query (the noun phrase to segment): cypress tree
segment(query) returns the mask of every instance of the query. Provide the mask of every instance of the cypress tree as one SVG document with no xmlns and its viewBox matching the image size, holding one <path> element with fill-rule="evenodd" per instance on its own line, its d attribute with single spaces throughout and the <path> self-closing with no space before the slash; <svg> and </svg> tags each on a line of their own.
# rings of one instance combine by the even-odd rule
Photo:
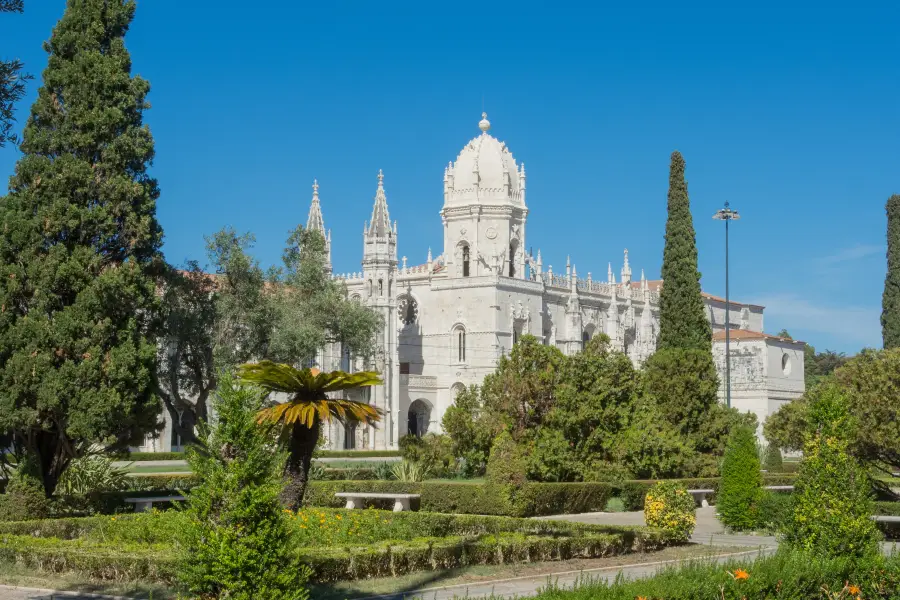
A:
<svg viewBox="0 0 900 600">
<path fill-rule="evenodd" d="M 659 349 L 675 348 L 711 350 L 711 328 L 706 316 L 701 292 L 697 250 L 686 181 L 684 177 L 685 163 L 681 154 L 676 150 L 671 156 L 669 189 L 668 194 L 668 214 L 662 270 L 663 287 L 660 293 L 660 330 L 658 344 Z"/>
<path fill-rule="evenodd" d="M 883 336 L 883 347 L 887 349 L 900 347 L 900 195 L 896 194 L 890 197 L 886 204 L 887 222 L 887 273 L 885 279 L 881 320 Z"/>
<path fill-rule="evenodd" d="M 160 406 L 151 391 L 151 377 L 156 363 L 155 318 L 157 314 L 156 285 L 162 262 L 159 249 L 163 235 L 155 217 L 158 183 L 146 173 L 155 153 L 152 137 L 142 120 L 149 83 L 131 75 L 131 60 L 123 42 L 136 7 L 132 0 L 68 0 L 65 12 L 45 46 L 50 58 L 25 130 L 21 158 L 10 181 L 10 194 L 0 202 L 0 430 L 11 432 L 15 449 L 37 461 L 46 494 L 51 494 L 70 460 L 93 443 L 116 449 L 138 441 L 146 431 L 155 429 Z"/>
</svg>

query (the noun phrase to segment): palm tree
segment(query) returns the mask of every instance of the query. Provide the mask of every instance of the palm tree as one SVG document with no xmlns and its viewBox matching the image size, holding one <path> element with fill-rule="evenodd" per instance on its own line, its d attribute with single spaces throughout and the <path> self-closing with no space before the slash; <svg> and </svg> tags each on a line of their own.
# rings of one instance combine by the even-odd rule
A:
<svg viewBox="0 0 900 600">
<path fill-rule="evenodd" d="M 325 393 L 378 385 L 382 383 L 376 372 L 347 373 L 342 371 L 325 373 L 313 368 L 298 369 L 286 364 L 279 364 L 268 360 L 257 363 L 240 365 L 238 375 L 243 381 L 257 385 L 268 391 L 289 394 L 289 400 L 261 410 L 258 415 L 258 422 L 270 421 L 281 424 L 289 436 L 288 446 L 289 454 L 285 467 L 285 474 L 288 480 L 282 495 L 282 501 L 288 509 L 295 510 L 301 505 L 307 485 L 312 456 L 320 436 L 321 424 L 334 419 L 344 424 L 355 423 L 373 424 L 381 419 L 381 410 L 364 402 L 328 397 Z"/>
</svg>

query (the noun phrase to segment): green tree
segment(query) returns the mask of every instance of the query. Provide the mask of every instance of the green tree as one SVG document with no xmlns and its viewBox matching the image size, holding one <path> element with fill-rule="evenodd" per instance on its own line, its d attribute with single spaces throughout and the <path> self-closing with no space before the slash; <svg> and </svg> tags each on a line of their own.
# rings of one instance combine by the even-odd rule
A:
<svg viewBox="0 0 900 600">
<path fill-rule="evenodd" d="M 212 428 L 201 422 L 199 446 L 188 448 L 188 461 L 200 484 L 189 493 L 183 528 L 179 528 L 178 576 L 182 589 L 191 597 L 217 599 L 283 599 L 304 600 L 310 596 L 304 586 L 310 572 L 301 562 L 294 528 L 278 499 L 283 488 L 282 475 L 285 456 L 270 449 L 276 440 L 271 424 L 256 424 L 256 414 L 263 406 L 261 393 L 251 388 L 238 385 L 226 373 L 213 397 L 216 421 Z"/>
<path fill-rule="evenodd" d="M 458 393 L 452 405 L 447 408 L 442 419 L 442 428 L 451 441 L 451 450 L 454 456 L 463 460 L 464 470 L 471 475 L 483 475 L 495 433 L 502 428 L 501 423 L 491 420 L 495 416 L 484 409 L 480 386 L 469 386 Z"/>
<path fill-rule="evenodd" d="M 765 448 L 763 467 L 768 473 L 782 473 L 784 468 L 783 462 L 783 458 L 780 450 L 777 445 L 772 444 L 768 444 Z"/>
<path fill-rule="evenodd" d="M 655 401 L 665 419 L 688 439 L 694 439 L 718 401 L 719 380 L 710 350 L 670 348 L 658 350 L 645 361 L 643 372 L 644 393 Z"/>
<path fill-rule="evenodd" d="M 682 476 L 693 459 L 694 449 L 660 413 L 656 403 L 640 399 L 635 406 L 628 425 L 613 441 L 615 461 L 629 471 L 635 478 L 644 479 L 669 478 Z"/>
<path fill-rule="evenodd" d="M 0 204 L 0 429 L 13 432 L 15 446 L 36 458 L 45 492 L 51 495 L 70 460 L 94 443 L 117 449 L 136 442 L 157 426 L 159 403 L 153 393 L 152 376 L 156 362 L 157 281 L 163 267 L 159 249 L 163 235 L 155 216 L 158 186 L 146 171 L 154 156 L 153 136 L 142 122 L 149 85 L 143 78 L 131 76 L 131 61 L 123 41 L 136 9 L 132 0 L 71 0 L 45 46 L 50 58 L 24 133 L 23 154 L 10 181 L 10 193 Z"/>
<path fill-rule="evenodd" d="M 809 414 L 811 434 L 805 446 L 793 497 L 794 511 L 785 524 L 783 533 L 787 544 L 815 555 L 827 557 L 856 557 L 878 554 L 880 534 L 870 516 L 874 513 L 871 495 L 872 483 L 866 471 L 849 452 L 849 442 L 854 430 L 854 418 L 848 408 L 848 403 L 840 387 L 832 384 L 820 388 L 810 407 Z"/>
<path fill-rule="evenodd" d="M 660 329 L 658 343 L 658 349 L 695 349 L 710 352 L 712 335 L 701 292 L 697 250 L 686 181 L 684 176 L 685 162 L 681 154 L 676 151 L 671 156 L 668 202 L 668 217 L 666 225 L 664 254 L 661 273 L 663 284 L 660 294 Z"/>
<path fill-rule="evenodd" d="M 14 122 L 14 106 L 24 95 L 26 82 L 32 79 L 30 75 L 22 73 L 23 64 L 20 60 L 15 59 L 11 60 L 0 60 L 0 148 L 4 147 L 7 142 L 15 143 L 19 140 L 12 132 L 12 126 Z M 23 0 L 0 0 L 0 13 L 9 12 L 21 13 L 23 9 Z"/>
<path fill-rule="evenodd" d="M 243 381 L 257 385 L 269 392 L 288 394 L 287 402 L 268 407 L 259 412 L 259 420 L 277 423 L 283 427 L 288 448 L 288 458 L 285 464 L 284 475 L 288 481 L 281 498 L 287 508 L 296 510 L 302 503 L 308 481 L 313 454 L 320 438 L 322 423 L 336 420 L 342 423 L 362 423 L 373 426 L 381 417 L 381 411 L 368 403 L 341 398 L 330 398 L 326 394 L 352 390 L 383 383 L 374 372 L 359 372 L 351 374 L 340 371 L 324 373 L 316 369 L 298 369 L 286 364 L 278 364 L 267 360 L 256 363 L 240 365 L 238 373 Z"/>
<path fill-rule="evenodd" d="M 767 418 L 763 427 L 764 435 L 769 444 L 788 452 L 796 452 L 802 450 L 805 443 L 805 436 L 809 429 L 808 414 L 808 402 L 807 398 L 812 390 L 808 390 L 805 396 L 792 401 L 785 404 Z"/>
<path fill-rule="evenodd" d="M 271 293 L 274 307 L 274 325 L 265 356 L 273 361 L 305 364 L 314 362 L 321 348 L 336 344 L 343 353 L 365 359 L 374 358 L 376 335 L 382 327 L 381 317 L 368 307 L 349 299 L 344 285 L 331 277 L 326 268 L 327 257 L 325 239 L 318 231 L 297 227 L 289 236 L 283 256 L 283 269 L 275 274 Z"/>
<path fill-rule="evenodd" d="M 883 295 L 883 306 L 881 318 L 883 341 L 883 347 L 887 349 L 900 346 L 900 195 L 894 194 L 888 200 L 886 204 L 887 222 L 887 273 L 885 279 Z"/>
<path fill-rule="evenodd" d="M 721 480 L 717 496 L 717 510 L 724 525 L 737 531 L 752 529 L 757 521 L 757 509 L 762 493 L 762 482 L 761 467 L 757 449 L 757 443 L 754 431 L 747 427 L 737 427 L 732 431 L 723 460 Z"/>
</svg>

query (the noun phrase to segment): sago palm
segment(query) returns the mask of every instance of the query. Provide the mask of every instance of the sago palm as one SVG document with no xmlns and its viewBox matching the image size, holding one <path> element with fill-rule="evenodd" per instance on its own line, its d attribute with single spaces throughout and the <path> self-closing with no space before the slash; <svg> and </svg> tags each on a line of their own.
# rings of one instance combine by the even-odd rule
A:
<svg viewBox="0 0 900 600">
<path fill-rule="evenodd" d="M 297 510 L 302 502 L 306 487 L 313 454 L 320 435 L 321 423 L 336 420 L 344 424 L 360 423 L 373 424 L 381 419 L 381 410 L 367 403 L 339 398 L 328 398 L 327 393 L 378 385 L 382 383 L 376 372 L 347 373 L 342 371 L 323 372 L 313 368 L 298 369 L 289 365 L 265 361 L 241 365 L 238 374 L 243 381 L 257 385 L 268 391 L 288 394 L 288 401 L 260 410 L 257 420 L 280 423 L 288 436 L 289 455 L 285 467 L 285 475 L 288 480 L 283 495 L 284 504 L 288 509 Z"/>
</svg>

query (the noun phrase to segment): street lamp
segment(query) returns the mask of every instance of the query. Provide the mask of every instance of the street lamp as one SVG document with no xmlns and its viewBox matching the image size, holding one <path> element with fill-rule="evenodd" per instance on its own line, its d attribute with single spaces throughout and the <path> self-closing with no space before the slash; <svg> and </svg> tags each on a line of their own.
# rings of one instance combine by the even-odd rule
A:
<svg viewBox="0 0 900 600">
<path fill-rule="evenodd" d="M 724 208 L 719 210 L 713 215 L 713 219 L 717 220 L 721 220 L 725 222 L 725 268 L 726 290 L 725 301 L 726 305 L 725 310 L 725 338 L 726 370 L 726 403 L 727 407 L 731 407 L 730 357 L 730 320 L 729 311 L 730 307 L 729 288 L 729 268 L 728 264 L 729 260 L 728 237 L 729 221 L 740 219 L 739 213 L 729 208 L 729 204 L 726 200 Z"/>
</svg>

